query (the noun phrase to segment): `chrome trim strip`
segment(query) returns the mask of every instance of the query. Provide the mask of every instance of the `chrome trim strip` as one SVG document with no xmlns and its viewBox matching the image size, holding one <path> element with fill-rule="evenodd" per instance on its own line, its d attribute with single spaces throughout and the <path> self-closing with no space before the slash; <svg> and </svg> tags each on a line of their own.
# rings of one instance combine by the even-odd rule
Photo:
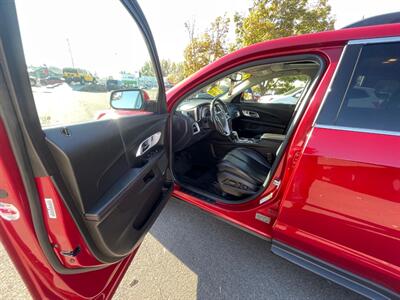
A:
<svg viewBox="0 0 400 300">
<path fill-rule="evenodd" d="M 317 128 L 347 131 L 356 132 L 367 133 L 385 135 L 396 136 L 400 136 L 400 132 L 383 130 L 371 129 L 352 127 L 341 126 L 333 125 L 329 125 L 317 124 L 313 127 Z"/>
<path fill-rule="evenodd" d="M 336 78 L 338 70 L 341 68 L 342 60 L 346 53 L 347 46 L 352 45 L 359 45 L 372 44 L 383 43 L 400 42 L 400 36 L 394 36 L 396 37 L 391 37 L 375 38 L 367 39 L 353 40 L 349 41 L 343 50 L 340 58 L 335 70 L 328 88 L 321 103 L 313 123 L 313 128 L 320 128 L 336 130 L 348 131 L 366 133 L 385 135 L 396 136 L 400 136 L 400 132 L 383 130 L 369 129 L 363 128 L 351 127 L 332 125 L 328 125 L 318 124 L 317 121 L 320 113 L 325 103 L 329 93 L 332 85 Z M 339 113 L 342 107 L 340 107 L 337 113 Z"/>
<path fill-rule="evenodd" d="M 400 36 L 393 36 L 395 37 L 390 37 L 374 38 L 368 39 L 352 40 L 348 42 L 348 45 L 370 44 L 385 43 L 400 42 Z"/>
</svg>

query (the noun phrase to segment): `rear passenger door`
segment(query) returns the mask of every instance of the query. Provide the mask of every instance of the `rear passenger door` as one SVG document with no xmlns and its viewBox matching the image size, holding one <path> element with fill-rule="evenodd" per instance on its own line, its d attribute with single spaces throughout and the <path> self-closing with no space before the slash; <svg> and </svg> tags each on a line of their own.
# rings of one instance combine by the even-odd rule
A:
<svg viewBox="0 0 400 300">
<path fill-rule="evenodd" d="M 349 42 L 347 46 L 333 82 L 296 170 L 291 186 L 281 205 L 281 210 L 274 228 L 273 252 L 371 298 L 398 298 L 400 291 L 400 161 L 400 38 L 387 38 Z"/>
</svg>

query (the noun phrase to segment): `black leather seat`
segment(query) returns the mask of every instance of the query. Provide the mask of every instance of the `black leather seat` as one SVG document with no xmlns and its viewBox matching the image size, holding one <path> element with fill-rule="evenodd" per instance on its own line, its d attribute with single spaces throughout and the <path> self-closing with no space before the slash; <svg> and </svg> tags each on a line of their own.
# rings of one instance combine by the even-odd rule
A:
<svg viewBox="0 0 400 300">
<path fill-rule="evenodd" d="M 220 188 L 225 193 L 239 197 L 252 195 L 256 193 L 265 180 L 271 167 L 265 158 L 259 153 L 257 151 L 246 148 L 236 148 L 225 155 L 225 156 L 218 165 L 218 172 L 217 177 Z"/>
</svg>

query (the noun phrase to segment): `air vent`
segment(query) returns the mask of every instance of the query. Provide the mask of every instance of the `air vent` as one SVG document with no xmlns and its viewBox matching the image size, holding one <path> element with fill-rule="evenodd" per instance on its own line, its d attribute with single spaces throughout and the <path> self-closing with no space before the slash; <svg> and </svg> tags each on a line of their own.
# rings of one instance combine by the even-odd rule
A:
<svg viewBox="0 0 400 300">
<path fill-rule="evenodd" d="M 198 134 L 200 132 L 200 128 L 197 122 L 196 122 L 194 123 L 193 123 L 192 127 L 193 131 L 193 135 Z"/>
</svg>

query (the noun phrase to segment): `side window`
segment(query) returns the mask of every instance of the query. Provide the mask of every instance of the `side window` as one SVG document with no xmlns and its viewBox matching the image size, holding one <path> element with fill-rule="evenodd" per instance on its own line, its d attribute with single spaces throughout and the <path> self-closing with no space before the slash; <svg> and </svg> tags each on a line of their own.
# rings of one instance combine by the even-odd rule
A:
<svg viewBox="0 0 400 300">
<path fill-rule="evenodd" d="M 313 61 L 295 62 L 287 61 L 274 63 L 255 65 L 232 73 L 220 78 L 197 90 L 183 100 L 179 105 L 177 109 L 186 111 L 190 107 L 189 103 L 194 100 L 203 102 L 210 101 L 217 97 L 226 102 L 236 103 L 259 103 L 267 105 L 281 104 L 295 106 L 301 97 L 311 85 L 309 83 L 315 79 L 321 69 L 321 65 Z M 196 119 L 196 115 L 192 118 Z"/>
<path fill-rule="evenodd" d="M 288 76 L 283 76 L 269 79 L 257 84 L 252 86 L 243 92 L 241 100 L 243 102 L 254 102 L 259 103 L 278 104 L 282 104 L 295 105 L 299 99 L 307 83 L 311 79 L 306 75 L 290 75 Z"/>
<path fill-rule="evenodd" d="M 48 0 L 29 1 L 17 0 L 16 5 L 24 51 L 32 90 L 37 110 L 42 127 L 57 126 L 93 121 L 115 115 L 115 109 L 131 110 L 128 114 L 134 114 L 138 111 L 155 111 L 158 95 L 158 86 L 155 72 L 151 70 L 144 75 L 139 72 L 146 62 L 151 61 L 147 47 L 140 31 L 131 15 L 119 1 L 111 0 L 98 1 L 94 0 L 81 1 L 75 0 L 54 1 Z M 114 90 L 127 90 L 123 92 L 112 93 Z"/>
<path fill-rule="evenodd" d="M 356 128 L 390 131 L 400 131 L 400 56 L 400 43 L 388 43 L 384 44 L 373 44 L 364 46 L 361 50 L 359 58 L 351 76 L 347 88 L 344 92 L 339 109 L 333 122 L 333 125 Z"/>
</svg>

